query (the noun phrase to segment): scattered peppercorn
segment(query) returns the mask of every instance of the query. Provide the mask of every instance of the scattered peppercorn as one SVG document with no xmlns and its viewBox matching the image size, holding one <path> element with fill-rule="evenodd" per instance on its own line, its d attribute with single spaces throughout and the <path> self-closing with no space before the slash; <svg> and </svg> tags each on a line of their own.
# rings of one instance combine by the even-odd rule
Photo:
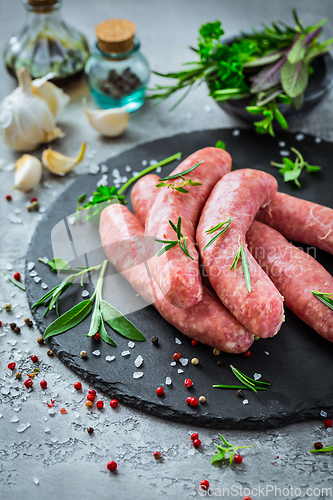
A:
<svg viewBox="0 0 333 500">
<path fill-rule="evenodd" d="M 30 200 L 31 203 L 38 201 L 37 197 L 32 197 Z"/>
<path fill-rule="evenodd" d="M 87 352 L 85 351 L 81 351 L 80 354 L 81 357 L 83 358 L 87 357 Z"/>
<path fill-rule="evenodd" d="M 74 383 L 74 389 L 79 390 L 83 389 L 82 388 L 82 386 L 81 382 L 78 382 Z"/>
<path fill-rule="evenodd" d="M 200 489 L 204 490 L 208 490 L 209 488 L 209 484 L 208 480 L 202 480 L 200 483 Z"/>
<path fill-rule="evenodd" d="M 0 319 L 0 329 L 2 326 L 2 321 Z"/>
<path fill-rule="evenodd" d="M 38 368 L 34 368 L 33 371 L 34 374 L 37 375 L 40 373 L 40 369 Z"/>
<path fill-rule="evenodd" d="M 314 448 L 317 449 L 321 449 L 323 448 L 323 444 L 320 442 L 315 442 L 314 444 Z"/>
<path fill-rule="evenodd" d="M 11 303 L 5 303 L 4 305 L 4 309 L 7 311 L 11 311 L 12 307 Z"/>
<path fill-rule="evenodd" d="M 88 394 L 93 394 L 95 397 L 97 393 L 96 392 L 94 389 L 89 389 L 88 392 Z"/>
<path fill-rule="evenodd" d="M 193 346 L 194 346 L 198 344 L 198 341 L 196 340 L 191 340 L 192 347 Z"/>
<path fill-rule="evenodd" d="M 33 355 L 30 357 L 31 361 L 32 361 L 36 363 L 38 362 L 38 357 L 35 355 Z"/>
<path fill-rule="evenodd" d="M 151 338 L 152 343 L 155 345 L 156 345 L 160 342 L 159 341 L 158 337 L 155 336 Z"/>
<path fill-rule="evenodd" d="M 193 407 L 194 407 L 198 406 L 199 402 L 197 398 L 193 397 L 189 397 L 186 399 L 186 403 L 192 406 Z"/>
<path fill-rule="evenodd" d="M 219 349 L 215 348 L 213 350 L 213 354 L 217 356 L 218 354 L 219 356 L 221 351 Z"/>
<path fill-rule="evenodd" d="M 42 389 L 46 389 L 47 387 L 47 382 L 46 380 L 42 380 L 40 383 L 40 385 Z"/>
<path fill-rule="evenodd" d="M 88 433 L 91 434 L 95 431 L 94 430 L 92 427 L 88 427 L 87 430 Z"/>
<path fill-rule="evenodd" d="M 114 461 L 109 461 L 107 465 L 107 469 L 112 472 L 116 470 L 117 468 L 117 463 Z"/>
<path fill-rule="evenodd" d="M 15 272 L 13 275 L 13 276 L 16 281 L 20 281 L 21 280 L 21 276 L 19 272 Z"/>
<path fill-rule="evenodd" d="M 39 202 L 37 201 L 33 201 L 32 203 L 26 206 L 27 211 L 31 212 L 34 211 L 38 211 L 39 209 Z"/>
<path fill-rule="evenodd" d="M 22 376 L 21 372 L 17 372 L 15 375 L 16 380 L 17 379 L 21 379 L 22 377 Z"/>
<path fill-rule="evenodd" d="M 199 363 L 199 359 L 197 358 L 193 358 L 191 361 L 192 364 L 194 365 L 198 365 Z"/>
<path fill-rule="evenodd" d="M 10 325 L 9 325 L 12 331 L 13 330 L 14 331 L 17 325 L 15 324 L 17 323 L 12 322 L 14 323 L 10 323 Z"/>
<path fill-rule="evenodd" d="M 65 408 L 61 408 L 60 411 L 61 414 L 67 414 L 67 410 Z"/>
<path fill-rule="evenodd" d="M 102 409 L 104 406 L 104 405 L 103 401 L 97 401 L 96 406 L 98 409 Z"/>
<path fill-rule="evenodd" d="M 48 349 L 50 350 L 47 350 L 47 354 L 49 357 L 53 357 L 54 354 L 52 350 Z"/>
<path fill-rule="evenodd" d="M 93 402 L 95 399 L 95 395 L 93 394 L 88 394 L 87 396 L 87 400 Z"/>
<path fill-rule="evenodd" d="M 37 338 L 37 342 L 40 346 L 41 345 L 44 343 L 44 340 L 42 336 L 41 336 Z"/>
<path fill-rule="evenodd" d="M 237 396 L 241 398 L 245 397 L 244 396 L 244 393 L 242 389 L 239 389 L 237 392 Z"/>
<path fill-rule="evenodd" d="M 33 326 L 33 324 L 31 320 L 27 317 L 23 319 L 25 320 L 24 321 L 28 327 L 32 328 Z"/>
<path fill-rule="evenodd" d="M 31 388 L 33 384 L 33 380 L 32 382 L 31 378 L 27 378 L 29 379 L 25 380 L 24 384 L 26 388 Z"/>
<path fill-rule="evenodd" d="M 110 406 L 113 408 L 116 408 L 118 405 L 118 401 L 116 399 L 112 399 L 110 402 Z"/>
<path fill-rule="evenodd" d="M 243 500 L 252 500 L 252 498 L 248 496 L 246 496 L 246 498 L 245 496 Z"/>
<path fill-rule="evenodd" d="M 19 327 L 15 327 L 14 331 L 16 334 L 20 334 L 21 331 Z"/>
<path fill-rule="evenodd" d="M 156 389 L 156 393 L 158 396 L 162 396 L 164 394 L 164 390 L 163 387 L 159 387 Z"/>
<path fill-rule="evenodd" d="M 13 370 L 15 368 L 16 364 L 15 362 L 12 362 L 8 364 L 8 369 Z"/>
<path fill-rule="evenodd" d="M 195 439 L 194 441 L 193 439 L 193 445 L 195 448 L 199 448 L 201 445 L 201 441 L 199 439 Z"/>
<path fill-rule="evenodd" d="M 33 373 L 29 373 L 31 374 L 27 374 L 27 376 L 33 379 L 35 376 L 35 374 Z"/>
<path fill-rule="evenodd" d="M 250 357 L 251 355 L 251 351 L 247 350 L 249 351 L 244 352 L 244 357 Z"/>
<path fill-rule="evenodd" d="M 328 419 L 324 421 L 324 426 L 327 428 L 331 428 L 333 425 L 333 423 L 331 419 Z"/>
<path fill-rule="evenodd" d="M 185 387 L 188 388 L 192 387 L 193 386 L 193 382 L 189 379 L 185 379 L 184 382 Z"/>
<path fill-rule="evenodd" d="M 234 458 L 234 462 L 237 463 L 241 463 L 243 459 L 241 455 L 235 455 Z"/>
<path fill-rule="evenodd" d="M 6 195 L 6 200 L 8 201 L 12 201 L 12 196 L 9 194 Z"/>
<path fill-rule="evenodd" d="M 222 360 L 218 360 L 217 363 L 218 366 L 221 367 L 225 364 L 224 363 Z"/>
<path fill-rule="evenodd" d="M 160 451 L 155 451 L 153 454 L 153 455 L 155 459 L 159 459 L 163 456 L 162 455 Z"/>
<path fill-rule="evenodd" d="M 174 353 L 173 356 L 174 361 L 180 361 L 178 360 L 182 357 L 181 353 Z"/>
<path fill-rule="evenodd" d="M 99 341 L 100 339 L 101 338 L 99 333 L 97 332 L 94 336 L 93 334 L 93 338 L 95 341 Z"/>
<path fill-rule="evenodd" d="M 198 433 L 192 433 L 191 438 L 192 441 L 196 440 L 194 439 L 199 439 L 199 437 Z"/>
<path fill-rule="evenodd" d="M 88 408 L 90 408 L 94 405 L 93 404 L 92 402 L 88 400 L 88 401 L 85 402 L 85 406 Z"/>
<path fill-rule="evenodd" d="M 204 404 L 206 401 L 206 397 L 204 396 L 200 396 L 199 398 L 199 402 L 202 404 Z"/>
</svg>

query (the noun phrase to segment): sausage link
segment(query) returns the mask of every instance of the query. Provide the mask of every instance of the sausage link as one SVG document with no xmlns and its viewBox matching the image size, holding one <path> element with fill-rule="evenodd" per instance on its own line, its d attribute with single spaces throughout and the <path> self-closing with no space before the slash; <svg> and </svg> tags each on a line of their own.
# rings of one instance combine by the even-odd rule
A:
<svg viewBox="0 0 333 500">
<path fill-rule="evenodd" d="M 114 266 L 130 283 L 137 292 L 147 301 L 153 304 L 162 317 L 185 335 L 200 342 L 230 353 L 241 353 L 249 349 L 254 339 L 253 335 L 241 325 L 214 295 L 204 288 L 202 300 L 199 304 L 187 309 L 175 307 L 168 302 L 155 282 L 150 276 L 142 257 L 147 253 L 146 244 L 147 237 L 144 236 L 144 228 L 138 219 L 124 205 L 110 205 L 102 212 L 100 226 L 101 241 L 105 252 L 109 260 Z"/>
<path fill-rule="evenodd" d="M 315 246 L 329 253 L 333 254 L 333 209 L 285 194 L 277 192 L 271 202 L 264 208 L 261 208 L 256 217 L 257 220 L 264 223 L 277 230 L 287 238 L 297 242 Z"/>
<path fill-rule="evenodd" d="M 145 226 L 146 217 L 148 212 L 159 189 L 156 185 L 160 179 L 158 175 L 150 174 L 140 178 L 135 184 L 131 192 L 131 200 L 133 208 L 134 213 L 141 223 Z"/>
<path fill-rule="evenodd" d="M 264 224 L 254 221 L 246 235 L 248 247 L 252 254 L 268 275 L 284 298 L 286 306 L 294 312 L 298 317 L 326 339 L 333 343 L 333 311 L 321 302 L 312 294 L 312 290 L 328 293 L 333 293 L 333 277 L 311 256 L 288 242 L 279 232 Z"/>
<path fill-rule="evenodd" d="M 270 201 L 276 192 L 277 188 L 277 182 L 274 177 L 264 172 L 250 169 L 243 169 L 234 171 L 224 176 L 217 184 L 213 190 L 202 212 L 196 234 L 201 258 L 212 286 L 223 303 L 244 326 L 255 335 L 265 338 L 275 335 L 280 328 L 284 318 L 283 311 L 283 299 L 273 284 L 251 255 L 246 246 L 245 236 L 259 208 Z M 240 243 L 245 251 L 249 267 L 251 280 L 251 293 L 247 289 L 240 260 L 235 269 L 229 270 L 240 247 Z M 214 233 L 207 235 L 206 231 L 227 219 L 231 216 L 231 223 L 228 229 L 212 244 L 204 250 L 205 245 L 213 238 Z"/>
<path fill-rule="evenodd" d="M 157 255 L 150 260 L 150 267 L 153 277 L 168 301 L 177 307 L 187 308 L 199 303 L 202 299 L 203 289 L 199 269 L 198 256 L 195 244 L 195 230 L 202 208 L 214 185 L 223 175 L 231 170 L 231 158 L 229 154 L 221 149 L 209 147 L 198 151 L 187 158 L 173 171 L 172 175 L 182 172 L 202 160 L 204 162 L 185 178 L 203 184 L 199 186 L 185 186 L 189 193 L 181 193 L 166 187 L 161 187 L 148 214 L 145 228 L 146 234 L 155 238 L 171 240 L 177 239 L 175 232 L 169 224 L 169 219 L 176 225 L 179 217 L 181 217 L 181 232 L 187 239 L 188 249 L 193 261 L 181 250 L 180 245 L 176 245 L 159 257 Z M 180 179 L 176 179 L 175 183 L 179 183 Z"/>
</svg>

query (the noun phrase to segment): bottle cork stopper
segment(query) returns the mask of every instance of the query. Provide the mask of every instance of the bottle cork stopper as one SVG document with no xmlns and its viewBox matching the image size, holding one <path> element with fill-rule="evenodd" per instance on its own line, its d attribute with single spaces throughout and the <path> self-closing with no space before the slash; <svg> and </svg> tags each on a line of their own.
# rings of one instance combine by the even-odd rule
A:
<svg viewBox="0 0 333 500">
<path fill-rule="evenodd" d="M 97 25 L 95 31 L 98 41 L 98 46 L 103 52 L 116 53 L 122 53 L 127 52 L 133 48 L 134 44 L 134 39 L 136 30 L 136 26 L 131 21 L 124 19 L 110 19 L 102 22 Z"/>
</svg>

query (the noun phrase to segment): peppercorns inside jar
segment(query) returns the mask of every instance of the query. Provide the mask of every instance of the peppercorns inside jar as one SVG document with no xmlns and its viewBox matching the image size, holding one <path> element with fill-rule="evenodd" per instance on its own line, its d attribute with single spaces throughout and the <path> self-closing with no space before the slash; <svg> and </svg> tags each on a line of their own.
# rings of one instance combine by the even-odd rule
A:
<svg viewBox="0 0 333 500">
<path fill-rule="evenodd" d="M 132 22 L 124 19 L 110 19 L 100 23 L 96 28 L 97 43 L 92 54 L 86 64 L 85 71 L 89 86 L 96 103 L 102 108 L 106 109 L 118 107 L 125 107 L 128 112 L 133 112 L 142 106 L 145 96 L 145 89 L 149 79 L 150 72 L 148 62 L 140 51 L 140 43 L 135 35 L 136 27 Z"/>
</svg>

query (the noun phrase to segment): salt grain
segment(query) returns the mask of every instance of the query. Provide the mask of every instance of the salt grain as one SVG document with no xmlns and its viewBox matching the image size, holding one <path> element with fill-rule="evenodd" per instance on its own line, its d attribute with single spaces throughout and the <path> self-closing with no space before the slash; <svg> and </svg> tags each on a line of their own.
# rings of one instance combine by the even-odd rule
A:
<svg viewBox="0 0 333 500">
<path fill-rule="evenodd" d="M 30 272 L 30 276 L 33 277 L 37 276 L 38 273 L 34 270 Z"/>
<path fill-rule="evenodd" d="M 160 173 L 162 171 L 162 167 L 160 166 L 156 168 L 156 173 Z"/>
<path fill-rule="evenodd" d="M 316 137 L 315 140 L 316 143 L 321 143 L 322 141 L 323 140 L 319 137 Z"/>
<path fill-rule="evenodd" d="M 235 136 L 239 136 L 240 134 L 240 130 L 239 129 L 235 129 L 234 131 L 233 129 L 232 135 Z"/>
<path fill-rule="evenodd" d="M 48 434 L 50 433 L 50 429 L 47 427 L 45 427 L 44 432 Z"/>
<path fill-rule="evenodd" d="M 165 384 L 167 385 L 171 385 L 172 383 L 172 381 L 170 377 L 166 377 Z"/>
<path fill-rule="evenodd" d="M 90 294 L 88 290 L 84 290 L 81 295 L 83 296 L 81 297 L 88 297 Z"/>
<path fill-rule="evenodd" d="M 320 416 L 324 417 L 325 419 L 327 416 L 327 412 L 326 412 L 323 410 L 320 411 Z"/>
<path fill-rule="evenodd" d="M 35 263 L 33 262 L 29 262 L 27 266 L 28 270 L 31 271 L 32 271 L 35 266 Z"/>
<path fill-rule="evenodd" d="M 75 216 L 70 216 L 72 217 L 68 217 L 68 222 L 70 225 L 74 225 L 76 220 Z"/>
<path fill-rule="evenodd" d="M 302 141 L 304 138 L 305 137 L 304 134 L 300 133 L 299 135 L 298 133 L 295 137 L 296 140 L 298 141 Z"/>
<path fill-rule="evenodd" d="M 176 362 L 174 361 L 169 364 L 172 366 L 176 366 Z"/>
<path fill-rule="evenodd" d="M 210 113 L 212 110 L 211 106 L 207 105 L 204 107 L 205 112 Z"/>
<path fill-rule="evenodd" d="M 38 479 L 36 478 L 33 479 L 34 484 L 38 485 L 39 483 Z"/>
<path fill-rule="evenodd" d="M 19 422 L 19 419 L 16 417 L 12 417 L 11 422 L 11 423 L 15 423 Z"/>
<path fill-rule="evenodd" d="M 47 289 L 48 287 L 48 285 L 47 284 L 43 282 L 41 285 L 41 286 L 43 289 Z"/>
<path fill-rule="evenodd" d="M 108 168 L 107 165 L 103 164 L 101 166 L 101 173 L 104 174 L 108 172 Z"/>
<path fill-rule="evenodd" d="M 267 355 L 271 354 L 267 351 L 265 351 L 265 354 Z"/>
<path fill-rule="evenodd" d="M 134 348 L 135 347 L 135 343 L 133 341 L 129 341 L 128 343 L 128 347 L 130 348 Z"/>
<path fill-rule="evenodd" d="M 182 343 L 182 341 L 180 339 L 176 338 L 175 339 L 175 343 L 181 345 Z"/>
<path fill-rule="evenodd" d="M 106 361 L 110 362 L 114 360 L 115 358 L 115 356 L 106 356 Z"/>
<path fill-rule="evenodd" d="M 134 372 L 133 374 L 133 378 L 136 379 L 140 378 L 145 374 L 142 372 Z"/>
<path fill-rule="evenodd" d="M 94 164 L 90 165 L 90 166 L 88 170 L 89 173 L 94 175 L 98 173 L 99 173 L 100 168 L 99 165 L 95 164 Z"/>
<path fill-rule="evenodd" d="M 179 361 L 182 365 L 182 366 L 186 366 L 188 364 L 189 360 L 186 358 L 180 358 Z"/>
<path fill-rule="evenodd" d="M 125 168 L 126 173 L 127 172 L 131 172 L 131 168 L 128 164 Z"/>
<path fill-rule="evenodd" d="M 148 162 L 146 161 L 148 160 L 142 160 L 142 166 L 146 166 Z"/>
<path fill-rule="evenodd" d="M 126 357 L 130 356 L 131 352 L 130 354 L 130 351 L 126 350 L 128 351 L 124 351 L 120 354 L 124 357 Z"/>
<path fill-rule="evenodd" d="M 184 370 L 182 369 L 178 369 L 178 374 L 184 373 Z"/>
<path fill-rule="evenodd" d="M 101 354 L 99 350 L 96 350 L 91 353 L 96 356 L 100 356 L 100 354 Z"/>
<path fill-rule="evenodd" d="M 36 276 L 33 278 L 36 283 L 39 283 L 41 281 L 41 277 Z"/>
<path fill-rule="evenodd" d="M 285 157 L 290 155 L 290 152 L 287 150 L 282 150 L 278 153 L 282 156 Z"/>
<path fill-rule="evenodd" d="M 141 355 L 138 355 L 134 362 L 135 366 L 138 368 L 142 365 L 143 361 L 143 359 Z"/>
<path fill-rule="evenodd" d="M 247 405 L 249 403 L 248 399 L 244 399 L 243 402 L 244 405 Z"/>
<path fill-rule="evenodd" d="M 31 424 L 29 423 L 25 423 L 27 424 L 22 424 L 16 429 L 18 433 L 22 433 L 23 432 L 31 426 Z"/>
<path fill-rule="evenodd" d="M 253 377 L 255 381 L 256 380 L 259 380 L 261 378 L 261 374 L 259 373 L 254 373 Z"/>
<path fill-rule="evenodd" d="M 280 148 L 281 147 L 282 148 L 286 146 L 286 143 L 284 141 L 280 141 L 278 144 Z"/>
</svg>

